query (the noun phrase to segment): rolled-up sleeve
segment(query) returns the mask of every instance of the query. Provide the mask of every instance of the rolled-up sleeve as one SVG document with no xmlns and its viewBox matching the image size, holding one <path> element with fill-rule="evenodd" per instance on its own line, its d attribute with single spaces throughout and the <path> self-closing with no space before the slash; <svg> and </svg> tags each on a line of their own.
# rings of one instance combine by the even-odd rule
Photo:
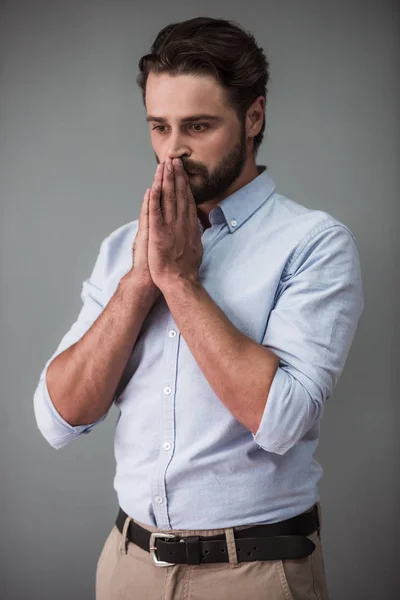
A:
<svg viewBox="0 0 400 600">
<path fill-rule="evenodd" d="M 89 279 L 85 280 L 82 285 L 81 298 L 83 304 L 77 319 L 62 339 L 54 353 L 46 363 L 40 375 L 39 381 L 33 399 L 36 422 L 40 432 L 53 448 L 60 448 L 68 444 L 82 433 L 89 433 L 94 426 L 105 419 L 106 415 L 94 423 L 80 426 L 72 426 L 62 418 L 56 409 L 51 399 L 47 385 L 46 376 L 49 365 L 55 357 L 78 341 L 93 324 L 104 308 L 103 288 L 106 259 L 107 237 L 101 244 L 99 253 Z"/>
<path fill-rule="evenodd" d="M 253 436 L 255 442 L 266 451 L 283 454 L 293 447 L 322 416 L 325 401 L 330 397 L 344 367 L 364 306 L 360 261 L 354 238 L 350 231 L 343 225 L 330 224 L 318 228 L 305 239 L 283 272 L 274 307 L 269 318 L 262 344 L 272 350 L 281 360 L 271 385 L 263 415 L 258 430 Z"/>
</svg>

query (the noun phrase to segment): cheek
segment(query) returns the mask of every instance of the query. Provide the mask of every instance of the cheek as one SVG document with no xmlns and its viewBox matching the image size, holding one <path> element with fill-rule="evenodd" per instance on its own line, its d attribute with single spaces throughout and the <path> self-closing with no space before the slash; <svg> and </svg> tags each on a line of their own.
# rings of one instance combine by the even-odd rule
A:
<svg viewBox="0 0 400 600">
<path fill-rule="evenodd" d="M 240 136 L 240 132 L 238 128 L 233 124 L 229 127 L 227 127 L 222 130 L 219 137 L 216 141 L 219 145 L 219 146 L 223 148 L 228 152 L 238 143 Z"/>
<path fill-rule="evenodd" d="M 156 157 L 157 157 L 158 163 L 159 164 L 165 161 L 167 156 L 167 152 L 159 145 L 157 146 L 153 146 L 153 150 Z"/>
<path fill-rule="evenodd" d="M 160 144 L 160 140 L 155 136 L 151 135 L 151 143 L 154 153 L 159 157 L 157 158 L 161 159 L 162 153 L 162 144 Z"/>
<path fill-rule="evenodd" d="M 202 156 L 204 159 L 204 163 L 214 165 L 219 162 L 226 154 L 230 152 L 237 142 L 237 138 L 231 131 L 224 131 L 209 137 L 202 149 Z"/>
</svg>

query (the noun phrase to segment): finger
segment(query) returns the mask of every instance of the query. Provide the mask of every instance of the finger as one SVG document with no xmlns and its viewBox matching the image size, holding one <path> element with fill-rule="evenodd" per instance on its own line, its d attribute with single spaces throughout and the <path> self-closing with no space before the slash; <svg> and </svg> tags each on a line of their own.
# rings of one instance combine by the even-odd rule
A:
<svg viewBox="0 0 400 600">
<path fill-rule="evenodd" d="M 193 220 L 198 228 L 198 220 L 197 207 L 194 198 L 192 190 L 190 184 L 190 180 L 188 174 L 182 169 L 186 183 L 186 187 L 187 209 L 186 207 L 188 218 L 193 219 Z"/>
<path fill-rule="evenodd" d="M 161 203 L 164 220 L 165 223 L 170 223 L 176 221 L 177 214 L 174 171 L 171 158 L 166 158 L 163 176 L 162 188 Z"/>
<path fill-rule="evenodd" d="M 162 211 L 161 202 L 162 178 L 164 168 L 164 164 L 162 162 L 157 168 L 153 184 L 150 190 L 149 207 L 149 227 L 152 228 L 153 227 L 158 228 L 162 226 L 164 222 Z"/>
<path fill-rule="evenodd" d="M 186 173 L 185 173 L 180 159 L 174 159 L 173 164 L 174 168 L 175 182 L 176 208 L 177 212 L 177 218 L 183 219 L 187 219 L 189 215 L 188 208 L 187 185 Z"/>
<path fill-rule="evenodd" d="M 149 203 L 150 193 L 150 188 L 148 188 L 145 193 L 143 201 L 141 207 L 139 218 L 139 230 L 143 230 L 148 228 Z"/>
</svg>

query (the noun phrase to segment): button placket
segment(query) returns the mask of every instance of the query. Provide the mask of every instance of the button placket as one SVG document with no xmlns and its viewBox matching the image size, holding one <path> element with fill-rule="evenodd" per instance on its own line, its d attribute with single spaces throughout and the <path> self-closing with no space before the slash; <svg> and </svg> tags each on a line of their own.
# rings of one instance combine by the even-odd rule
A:
<svg viewBox="0 0 400 600">
<path fill-rule="evenodd" d="M 174 413 L 175 409 L 174 396 L 176 383 L 175 379 L 177 370 L 177 365 L 179 341 L 179 333 L 171 316 L 167 327 L 164 354 L 164 384 L 162 390 L 161 431 L 160 429 L 161 443 L 161 451 L 159 455 L 152 484 L 152 488 L 154 501 L 154 512 L 157 525 L 162 529 L 167 529 L 170 527 L 168 511 L 168 501 L 166 489 L 168 464 L 172 458 L 173 442 L 175 438 L 175 422 Z"/>
</svg>

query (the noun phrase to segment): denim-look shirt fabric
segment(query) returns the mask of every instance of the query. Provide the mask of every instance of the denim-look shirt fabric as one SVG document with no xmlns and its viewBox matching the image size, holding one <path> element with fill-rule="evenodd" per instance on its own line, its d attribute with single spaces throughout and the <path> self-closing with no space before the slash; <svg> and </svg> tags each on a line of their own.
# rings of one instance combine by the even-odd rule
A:
<svg viewBox="0 0 400 600">
<path fill-rule="evenodd" d="M 364 305 L 359 257 L 352 231 L 325 212 L 309 209 L 277 193 L 274 182 L 266 168 L 259 165 L 257 177 L 221 202 L 209 215 L 211 227 L 204 230 L 199 219 L 204 254 L 198 275 L 201 283 L 235 327 L 248 337 L 272 350 L 281 359 L 272 383 L 258 431 L 254 434 L 234 418 L 209 385 L 173 319 L 163 296 L 159 297 L 145 320 L 114 398 L 114 403 L 119 411 L 115 434 L 116 473 L 114 485 L 121 508 L 138 521 L 164 529 L 210 529 L 281 521 L 305 511 L 319 500 L 318 485 L 323 470 L 313 456 L 318 444 L 321 417 L 345 364 Z M 76 320 L 44 367 L 33 398 L 37 424 L 44 437 L 55 448 L 62 448 L 83 433 L 88 433 L 107 416 L 90 425 L 71 426 L 59 415 L 52 402 L 46 383 L 47 367 L 54 357 L 79 340 L 101 313 L 116 290 L 120 279 L 132 268 L 132 245 L 139 226 L 136 220 L 117 228 L 103 241 L 91 275 L 83 283 L 81 297 L 83 305 Z"/>
</svg>

